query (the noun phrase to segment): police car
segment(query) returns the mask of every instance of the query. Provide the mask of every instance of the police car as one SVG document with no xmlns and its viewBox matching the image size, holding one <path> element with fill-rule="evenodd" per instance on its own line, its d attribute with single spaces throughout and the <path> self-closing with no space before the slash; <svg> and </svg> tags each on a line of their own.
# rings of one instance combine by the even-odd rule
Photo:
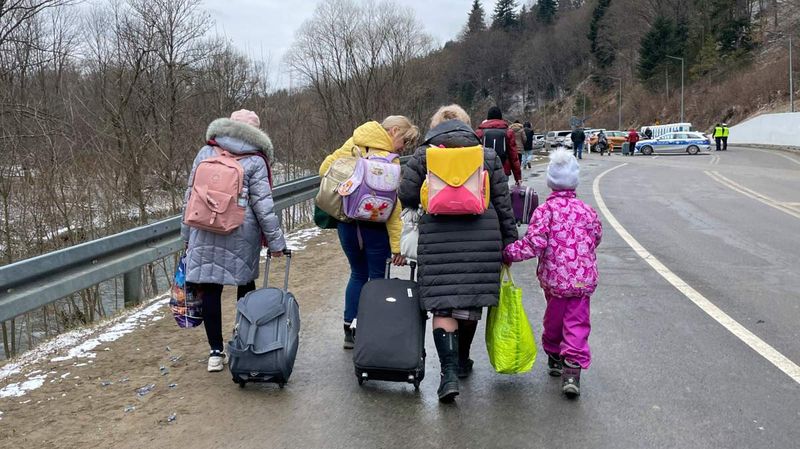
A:
<svg viewBox="0 0 800 449">
<path fill-rule="evenodd" d="M 644 155 L 650 155 L 654 153 L 688 153 L 693 155 L 697 154 L 701 151 L 709 151 L 711 142 L 706 136 L 698 132 L 674 132 L 661 135 L 656 138 L 638 141 L 636 145 L 636 151 Z"/>
</svg>

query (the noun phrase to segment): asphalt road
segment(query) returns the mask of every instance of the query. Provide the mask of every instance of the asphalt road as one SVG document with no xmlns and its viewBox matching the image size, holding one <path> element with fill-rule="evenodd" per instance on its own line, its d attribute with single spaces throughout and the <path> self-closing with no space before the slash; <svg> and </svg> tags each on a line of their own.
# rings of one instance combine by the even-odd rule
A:
<svg viewBox="0 0 800 449">
<path fill-rule="evenodd" d="M 438 362 L 432 340 L 428 337 L 428 376 L 417 394 L 410 385 L 370 382 L 359 388 L 352 370 L 351 353 L 341 349 L 340 306 L 344 277 L 324 310 L 308 311 L 304 317 L 305 336 L 293 381 L 282 391 L 268 387 L 232 389 L 230 397 L 262 395 L 263 416 L 237 423 L 235 432 L 219 439 L 231 447 L 301 447 L 612 448 L 791 448 L 800 446 L 800 385 L 697 307 L 639 257 L 604 219 L 605 235 L 599 250 L 600 287 L 592 299 L 592 366 L 583 376 L 583 396 L 572 402 L 560 394 L 559 381 L 545 375 L 546 359 L 542 352 L 531 373 L 515 376 L 495 375 L 485 354 L 482 324 L 473 351 L 477 370 L 463 385 L 455 405 L 440 405 L 436 399 Z M 611 167 L 627 163 L 602 177 L 599 191 L 614 216 L 649 252 L 718 307 L 794 363 L 800 363 L 798 267 L 800 260 L 800 217 L 727 187 L 712 176 L 716 173 L 799 214 L 800 186 L 800 155 L 731 148 L 726 152 L 691 156 L 627 157 L 584 157 L 579 196 L 596 207 L 591 181 Z M 515 281 L 524 288 L 525 304 L 538 341 L 545 301 L 535 279 L 535 261 L 514 265 Z M 527 181 L 544 197 L 548 194 L 541 165 L 528 172 Z"/>
</svg>

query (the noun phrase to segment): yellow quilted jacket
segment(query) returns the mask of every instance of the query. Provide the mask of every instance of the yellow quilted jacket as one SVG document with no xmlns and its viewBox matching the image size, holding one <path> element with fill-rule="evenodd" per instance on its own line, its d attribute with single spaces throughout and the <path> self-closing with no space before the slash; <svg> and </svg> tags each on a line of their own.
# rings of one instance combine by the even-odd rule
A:
<svg viewBox="0 0 800 449">
<path fill-rule="evenodd" d="M 354 130 L 353 137 L 347 140 L 344 145 L 325 158 L 319 170 L 320 177 L 324 175 L 335 160 L 345 157 L 350 157 L 354 146 L 360 147 L 362 151 L 369 149 L 369 154 L 384 157 L 394 152 L 392 139 L 387 132 L 378 122 L 370 121 L 360 126 Z M 400 254 L 400 240 L 402 228 L 401 214 L 402 206 L 398 198 L 395 208 L 386 224 L 390 240 L 391 252 L 395 254 Z M 399 159 L 394 162 L 399 164 Z"/>
</svg>

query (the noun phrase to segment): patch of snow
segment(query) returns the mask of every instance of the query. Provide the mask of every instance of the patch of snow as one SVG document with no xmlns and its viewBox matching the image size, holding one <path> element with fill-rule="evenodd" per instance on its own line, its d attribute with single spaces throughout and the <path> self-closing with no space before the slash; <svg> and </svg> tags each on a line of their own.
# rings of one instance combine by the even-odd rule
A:
<svg viewBox="0 0 800 449">
<path fill-rule="evenodd" d="M 141 306 L 124 313 L 106 322 L 94 327 L 76 330 L 61 335 L 23 354 L 18 358 L 0 367 L 0 381 L 19 373 L 27 366 L 40 362 L 55 353 L 67 351 L 65 355 L 50 359 L 51 362 L 59 362 L 79 358 L 95 358 L 96 354 L 92 350 L 101 344 L 114 341 L 138 328 L 142 327 L 169 302 L 169 293 L 154 298 Z M 43 385 L 47 375 L 35 375 L 42 370 L 37 370 L 27 375 L 28 381 L 9 384 L 0 389 L 0 397 L 18 397 Z M 60 379 L 65 379 L 71 373 L 65 373 Z M 84 366 L 87 364 L 83 363 L 75 366 Z M 97 335 L 87 340 L 93 334 Z"/>
<path fill-rule="evenodd" d="M 97 354 L 91 351 L 104 343 L 112 342 L 133 331 L 138 328 L 155 314 L 160 312 L 164 305 L 168 304 L 169 300 L 169 294 L 164 294 L 152 302 L 147 306 L 136 311 L 126 316 L 124 320 L 107 327 L 97 336 L 69 349 L 66 355 L 51 359 L 52 362 L 58 362 L 76 358 L 95 358 Z"/>
<path fill-rule="evenodd" d="M 285 238 L 287 246 L 291 251 L 301 251 L 306 249 L 306 245 L 308 241 L 318 236 L 322 233 L 322 229 L 315 227 L 311 227 L 288 234 Z M 264 248 L 261 253 L 262 257 L 267 257 L 268 249 Z"/>
<path fill-rule="evenodd" d="M 26 381 L 22 382 L 14 383 L 7 385 L 0 390 L 0 398 L 13 397 L 20 397 L 24 395 L 29 391 L 34 390 L 42 386 L 47 376 L 45 375 L 38 375 L 40 376 L 35 376 Z"/>
</svg>

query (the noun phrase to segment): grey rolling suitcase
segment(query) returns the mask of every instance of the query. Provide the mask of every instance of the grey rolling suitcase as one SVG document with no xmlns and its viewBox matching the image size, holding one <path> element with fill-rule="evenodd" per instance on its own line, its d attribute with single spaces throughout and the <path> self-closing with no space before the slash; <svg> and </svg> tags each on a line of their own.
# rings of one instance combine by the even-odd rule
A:
<svg viewBox="0 0 800 449">
<path fill-rule="evenodd" d="M 417 285 L 414 279 L 416 264 L 411 264 L 411 280 L 389 279 L 391 263 L 387 262 L 386 279 L 371 280 L 364 287 L 360 296 L 353 358 L 357 379 L 360 385 L 369 380 L 379 380 L 412 383 L 417 390 L 425 375 L 425 326 L 427 314 L 421 307 Z"/>
<path fill-rule="evenodd" d="M 295 298 L 288 290 L 288 281 L 291 262 L 291 253 L 286 251 L 287 258 L 283 289 L 268 286 L 271 257 L 267 257 L 264 282 L 264 287 L 248 293 L 237 304 L 236 322 L 232 338 L 228 344 L 230 359 L 229 366 L 234 382 L 243 388 L 248 382 L 269 382 L 276 383 L 282 388 L 289 379 L 292 372 L 298 348 L 300 323 L 299 307 Z"/>
<path fill-rule="evenodd" d="M 628 155 L 633 153 L 630 150 L 630 143 L 628 142 L 624 142 L 622 145 L 622 154 L 624 155 Z"/>
</svg>

